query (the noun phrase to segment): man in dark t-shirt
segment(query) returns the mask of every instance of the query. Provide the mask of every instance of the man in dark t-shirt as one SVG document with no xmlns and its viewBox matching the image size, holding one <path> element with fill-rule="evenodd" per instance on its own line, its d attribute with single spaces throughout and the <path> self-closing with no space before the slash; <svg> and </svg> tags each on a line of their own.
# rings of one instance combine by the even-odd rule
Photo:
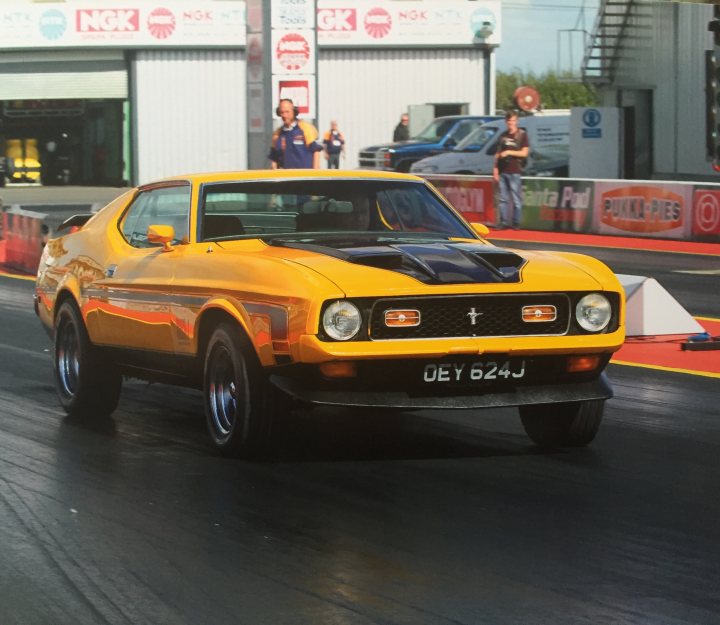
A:
<svg viewBox="0 0 720 625">
<path fill-rule="evenodd" d="M 520 224 L 522 213 L 522 185 L 521 176 L 524 165 L 529 153 L 529 143 L 526 131 L 518 127 L 518 115 L 514 112 L 508 112 L 505 117 L 507 126 L 507 130 L 500 136 L 497 147 L 493 172 L 494 181 L 499 184 L 500 198 L 499 213 L 499 228 L 506 228 L 511 225 L 513 229 L 517 229 Z M 512 213 L 509 213 L 508 204 L 512 200 Z"/>
</svg>

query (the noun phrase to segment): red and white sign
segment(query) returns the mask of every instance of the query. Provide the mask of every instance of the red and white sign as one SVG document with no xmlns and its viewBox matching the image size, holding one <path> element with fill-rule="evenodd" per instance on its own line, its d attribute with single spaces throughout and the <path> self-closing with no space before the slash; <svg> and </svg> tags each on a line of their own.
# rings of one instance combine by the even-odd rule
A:
<svg viewBox="0 0 720 625">
<path fill-rule="evenodd" d="M 112 8 L 110 9 L 81 9 L 76 12 L 76 25 L 77 31 L 82 33 L 105 32 L 136 32 L 140 29 L 138 9 L 120 9 Z"/>
<path fill-rule="evenodd" d="M 175 30 L 176 25 L 175 16 L 170 10 L 163 8 L 157 8 L 150 13 L 147 22 L 148 29 L 151 35 L 157 39 L 165 39 L 171 36 Z"/>
<path fill-rule="evenodd" d="M 241 2 L 219 2 L 210 0 L 122 0 L 116 3 L 106 0 L 80 0 L 71 2 L 36 3 L 0 2 L 0 41 L 5 49 L 44 49 L 95 47 L 100 48 L 105 46 L 146 49 L 168 47 L 243 47 L 246 43 L 245 5 Z M 8 11 L 6 4 L 16 7 Z"/>
<path fill-rule="evenodd" d="M 282 99 L 290 99 L 298 109 L 300 116 L 309 119 L 313 119 L 316 117 L 315 104 L 315 76 L 287 76 L 273 76 L 272 83 L 273 107 Z"/>
<path fill-rule="evenodd" d="M 392 28 L 392 18 L 389 12 L 383 8 L 379 7 L 375 7 L 367 12 L 364 19 L 364 27 L 369 36 L 375 39 L 385 38 L 390 32 Z"/>
<path fill-rule="evenodd" d="M 282 36 L 279 41 L 275 49 L 275 53 L 278 61 L 282 68 L 287 71 L 296 71 L 304 69 L 310 60 L 310 45 L 308 41 L 304 36 L 293 32 Z"/>
<path fill-rule="evenodd" d="M 357 31 L 357 10 L 354 8 L 328 8 L 326 9 L 319 9 L 317 15 L 317 25 L 318 31 L 353 32 Z"/>
<path fill-rule="evenodd" d="M 502 17 L 500 0 L 477 0 L 470 2 L 439 0 L 364 0 L 317 0 L 317 22 L 318 46 L 367 47 L 396 45 L 401 46 L 434 47 L 487 45 L 496 46 L 501 43 Z M 477 36 L 479 25 L 487 26 L 488 32 L 484 34 L 480 43 Z"/>
<path fill-rule="evenodd" d="M 316 57 L 314 43 L 314 30 L 294 30 L 296 31 L 274 29 L 272 33 L 272 73 L 277 74 L 311 74 L 315 72 Z"/>
<path fill-rule="evenodd" d="M 595 207 L 596 231 L 602 234 L 617 234 L 639 236 L 661 236 L 665 238 L 684 238 L 689 220 L 692 187 L 687 185 L 655 183 L 639 184 L 600 182 L 595 184 Z"/>
<path fill-rule="evenodd" d="M 429 10 L 412 9 L 410 10 L 400 10 L 398 14 L 399 23 L 428 23 L 431 19 Z"/>
<path fill-rule="evenodd" d="M 709 235 L 720 236 L 720 190 L 696 190 L 694 194 L 692 228 L 692 235 L 708 236 Z"/>
<path fill-rule="evenodd" d="M 211 10 L 191 9 L 182 11 L 182 20 L 183 24 L 191 27 L 212 25 L 214 21 L 214 15 Z"/>
<path fill-rule="evenodd" d="M 455 176 L 439 176 L 426 176 L 427 180 L 437 188 L 445 197 L 463 216 L 469 222 L 491 224 L 496 222 L 493 195 L 493 183 L 492 179 L 462 178 Z"/>
</svg>

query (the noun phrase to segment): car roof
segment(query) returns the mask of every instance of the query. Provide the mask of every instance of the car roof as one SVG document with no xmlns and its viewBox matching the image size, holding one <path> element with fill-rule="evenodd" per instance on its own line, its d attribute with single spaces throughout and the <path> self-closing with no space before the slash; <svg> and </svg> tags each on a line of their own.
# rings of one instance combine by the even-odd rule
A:
<svg viewBox="0 0 720 625">
<path fill-rule="evenodd" d="M 346 170 L 284 169 L 278 170 L 245 170 L 221 172 L 192 173 L 169 177 L 141 185 L 139 188 L 145 188 L 161 184 L 166 184 L 174 182 L 189 182 L 193 184 L 199 184 L 219 182 L 261 181 L 291 180 L 296 179 L 311 179 L 380 180 L 403 180 L 423 182 L 423 179 L 415 175 L 392 172 L 386 172 L 374 170 Z"/>
</svg>

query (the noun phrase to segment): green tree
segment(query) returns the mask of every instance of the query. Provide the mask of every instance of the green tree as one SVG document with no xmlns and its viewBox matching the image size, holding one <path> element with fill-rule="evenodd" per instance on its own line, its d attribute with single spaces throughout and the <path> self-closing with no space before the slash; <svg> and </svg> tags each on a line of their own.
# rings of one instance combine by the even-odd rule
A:
<svg viewBox="0 0 720 625">
<path fill-rule="evenodd" d="M 541 106 L 546 109 L 565 109 L 575 106 L 595 106 L 599 102 L 594 90 L 572 78 L 570 74 L 558 74 L 553 71 L 538 75 L 531 72 L 526 73 L 517 69 L 511 72 L 496 72 L 496 105 L 499 110 L 505 110 L 517 107 L 513 97 L 515 90 L 521 86 L 531 86 L 539 92 L 541 101 Z"/>
</svg>

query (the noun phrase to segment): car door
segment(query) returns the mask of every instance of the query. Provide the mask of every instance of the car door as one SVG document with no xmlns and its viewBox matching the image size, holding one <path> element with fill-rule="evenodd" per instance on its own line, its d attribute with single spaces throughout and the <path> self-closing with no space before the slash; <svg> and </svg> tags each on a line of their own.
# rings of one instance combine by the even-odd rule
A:
<svg viewBox="0 0 720 625">
<path fill-rule="evenodd" d="M 138 194 L 118 223 L 118 235 L 109 255 L 105 269 L 105 278 L 95 283 L 95 318 L 87 320 L 95 342 L 115 347 L 171 353 L 173 349 L 172 310 L 174 277 L 178 256 L 178 248 L 188 241 L 191 187 L 188 183 L 146 187 Z M 171 225 L 175 230 L 175 237 L 169 249 L 148 242 L 148 228 L 152 225 Z"/>
</svg>

